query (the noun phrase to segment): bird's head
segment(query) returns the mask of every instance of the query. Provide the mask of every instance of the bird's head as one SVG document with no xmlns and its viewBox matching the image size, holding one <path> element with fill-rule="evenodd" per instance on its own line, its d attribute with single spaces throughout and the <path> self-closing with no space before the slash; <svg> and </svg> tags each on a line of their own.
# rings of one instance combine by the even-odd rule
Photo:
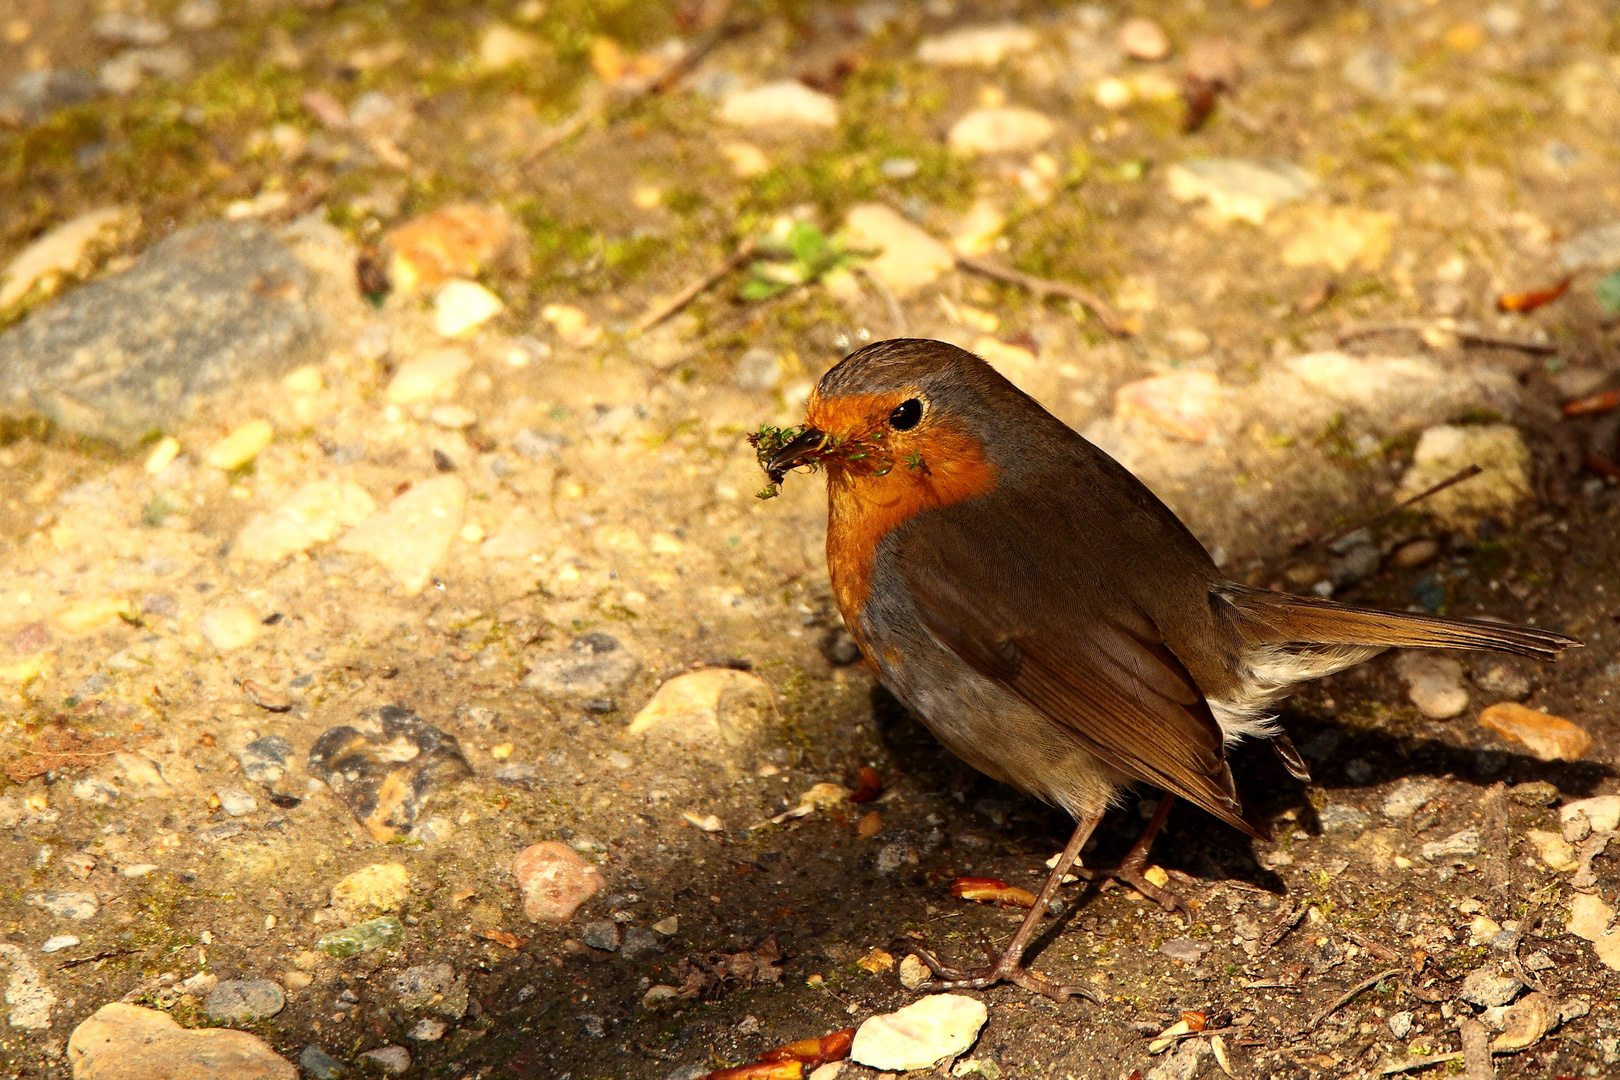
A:
<svg viewBox="0 0 1620 1080">
<path fill-rule="evenodd" d="M 991 489 L 1002 468 L 992 460 L 986 436 L 1007 403 L 1006 394 L 1027 401 L 984 361 L 954 346 L 931 340 L 901 339 L 875 343 L 847 357 L 824 375 L 808 401 L 804 430 L 773 452 L 764 465 L 774 485 L 791 469 L 806 465 L 826 469 L 830 486 L 855 486 L 870 494 L 901 498 L 909 492 L 929 503 L 951 502 Z"/>
</svg>

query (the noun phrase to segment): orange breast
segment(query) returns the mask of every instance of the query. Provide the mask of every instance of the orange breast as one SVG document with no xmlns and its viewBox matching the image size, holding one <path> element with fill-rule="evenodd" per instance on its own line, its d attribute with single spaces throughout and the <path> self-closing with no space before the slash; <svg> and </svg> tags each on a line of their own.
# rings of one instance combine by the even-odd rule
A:
<svg viewBox="0 0 1620 1080">
<path fill-rule="evenodd" d="M 986 494 L 995 488 L 999 469 L 986 459 L 980 441 L 965 430 L 947 421 L 906 442 L 920 455 L 922 466 L 912 468 L 902 457 L 884 476 L 828 465 L 829 520 L 827 550 L 830 576 L 836 602 L 848 625 L 858 627 L 857 616 L 867 600 L 876 548 L 886 535 L 894 528 L 927 511 L 943 508 Z"/>
</svg>

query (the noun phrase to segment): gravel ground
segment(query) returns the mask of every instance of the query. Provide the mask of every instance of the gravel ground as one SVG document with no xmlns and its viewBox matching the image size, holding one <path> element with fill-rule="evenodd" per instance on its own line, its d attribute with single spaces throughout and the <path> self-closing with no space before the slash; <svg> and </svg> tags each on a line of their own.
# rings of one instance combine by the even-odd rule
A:
<svg viewBox="0 0 1620 1080">
<path fill-rule="evenodd" d="M 1588 643 L 1557 665 L 1393 654 L 1302 690 L 1281 717 L 1315 776 L 1295 782 L 1265 750 L 1238 749 L 1233 770 L 1272 822 L 1276 843 L 1258 844 L 1176 806 L 1152 859 L 1193 910 L 1178 918 L 1128 889 L 1070 885 L 1034 949 L 1035 967 L 1101 998 L 1058 1005 L 1011 987 L 983 991 L 984 1029 L 927 1075 L 1109 1078 L 1441 1076 L 1479 1018 L 1499 1052 L 1466 1062 L 1469 1079 L 1620 1074 L 1620 883 L 1600 799 L 1620 794 L 1617 405 L 1620 224 L 1612 151 L 1620 105 L 1615 12 L 1597 2 L 1029 4 L 247 2 L 0 4 L 0 771 L 0 973 L 7 981 L 0 1076 L 156 1077 L 116 1024 L 179 1024 L 165 1067 L 231 1046 L 238 1074 L 691 1079 L 904 1007 L 908 942 L 970 965 L 1024 914 L 951 895 L 961 875 L 1036 889 L 1071 823 L 956 762 L 873 680 L 831 607 L 820 480 L 796 475 L 769 501 L 745 432 L 797 422 L 813 379 L 860 343 L 905 333 L 970 347 L 1149 482 L 1238 579 L 1376 605 L 1534 622 Z M 1089 863 L 1124 852 L 1158 793 L 1144 790 L 1104 821 Z M 1316 547 L 1472 462 L 1485 474 Z M 1194 1032 L 1176 1047 L 1152 1038 L 1186 1016 Z"/>
</svg>

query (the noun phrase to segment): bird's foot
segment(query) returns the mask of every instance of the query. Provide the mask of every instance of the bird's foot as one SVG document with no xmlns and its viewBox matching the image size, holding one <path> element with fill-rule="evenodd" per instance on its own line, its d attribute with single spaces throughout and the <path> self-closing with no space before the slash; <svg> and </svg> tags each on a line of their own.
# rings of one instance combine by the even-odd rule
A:
<svg viewBox="0 0 1620 1080">
<path fill-rule="evenodd" d="M 1084 880 L 1103 883 L 1104 889 L 1110 880 L 1128 885 L 1154 901 L 1167 912 L 1182 915 L 1190 925 L 1193 920 L 1193 913 L 1184 899 L 1179 895 L 1150 881 L 1146 876 L 1146 858 L 1136 859 L 1128 858 L 1112 868 L 1094 869 L 1075 867 L 1070 871 Z"/>
<path fill-rule="evenodd" d="M 1083 986 L 1054 983 L 1022 965 L 1010 950 L 998 956 L 992 952 L 989 966 L 983 973 L 976 975 L 945 965 L 930 951 L 915 945 L 908 945 L 909 950 L 928 967 L 935 977 L 918 985 L 917 990 L 942 991 L 965 989 L 984 989 L 1007 981 L 1061 1003 L 1073 996 L 1084 997 L 1094 1002 L 1101 1001 L 1094 992 Z"/>
</svg>

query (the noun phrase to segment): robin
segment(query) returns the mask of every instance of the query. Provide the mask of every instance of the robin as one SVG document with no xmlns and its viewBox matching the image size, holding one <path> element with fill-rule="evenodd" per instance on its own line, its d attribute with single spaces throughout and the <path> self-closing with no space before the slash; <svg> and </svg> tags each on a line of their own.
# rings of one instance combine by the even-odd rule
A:
<svg viewBox="0 0 1620 1080">
<path fill-rule="evenodd" d="M 921 949 L 936 989 L 981 988 L 1006 980 L 1061 1001 L 1085 988 L 1055 985 L 1022 966 L 1022 954 L 1049 902 L 1108 806 L 1133 782 L 1166 792 L 1143 835 L 1120 865 L 1086 875 L 1118 878 L 1171 908 L 1179 901 L 1144 878 L 1149 847 L 1175 796 L 1258 839 L 1269 839 L 1266 823 L 1239 797 L 1225 749 L 1244 737 L 1267 739 L 1296 777 L 1310 775 L 1275 719 L 1274 705 L 1296 685 L 1365 661 L 1390 647 L 1493 649 L 1546 659 L 1582 643 L 1546 630 L 1422 614 L 1362 609 L 1227 581 L 1193 534 L 1144 484 L 977 357 L 941 341 L 900 339 L 875 343 L 850 355 L 824 375 L 808 402 L 805 428 L 766 462 L 773 484 L 798 465 L 825 469 L 828 495 L 827 559 L 834 597 L 849 631 L 884 683 L 949 750 L 980 771 L 1070 813 L 1078 823 L 1022 926 L 986 972 L 972 974 L 947 967 Z"/>
</svg>

